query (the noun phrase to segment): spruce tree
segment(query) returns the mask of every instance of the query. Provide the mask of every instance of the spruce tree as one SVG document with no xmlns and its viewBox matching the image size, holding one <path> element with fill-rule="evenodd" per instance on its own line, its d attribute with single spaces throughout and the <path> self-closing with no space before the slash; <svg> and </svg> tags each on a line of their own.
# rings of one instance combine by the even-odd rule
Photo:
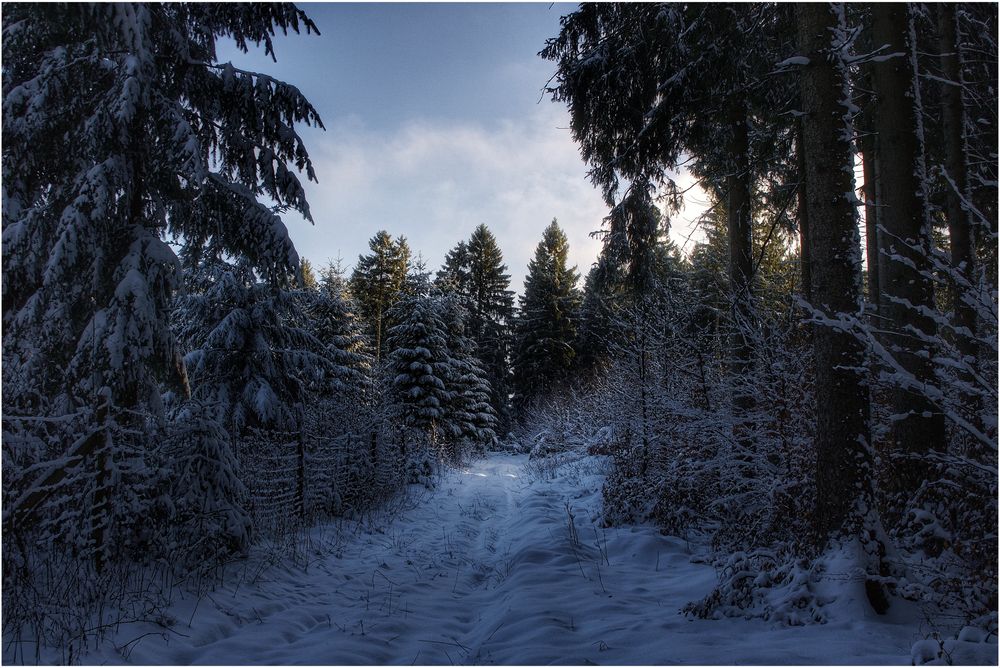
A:
<svg viewBox="0 0 1000 668">
<path fill-rule="evenodd" d="M 799 50 L 810 63 L 800 69 L 803 111 L 803 148 L 805 156 L 811 259 L 814 273 L 813 300 L 832 318 L 859 317 L 863 309 L 861 286 L 861 256 L 853 173 L 852 118 L 855 110 L 849 92 L 849 52 L 852 34 L 845 21 L 843 6 L 813 3 L 797 6 Z M 867 365 L 865 345 L 839 326 L 818 327 L 813 331 L 816 399 L 816 531 L 821 540 L 859 537 L 865 553 L 866 591 L 870 602 L 880 614 L 888 606 L 879 578 L 887 574 L 881 562 L 886 552 L 874 497 L 874 455 L 870 442 L 870 404 L 867 389 Z"/>
<path fill-rule="evenodd" d="M 453 434 L 444 433 L 448 408 L 453 396 L 447 385 L 450 374 L 451 359 L 448 348 L 448 334 L 438 304 L 429 297 L 415 297 L 401 302 L 394 310 L 393 316 L 399 322 L 388 331 L 387 346 L 390 352 L 387 357 L 387 373 L 393 399 L 401 422 L 407 427 L 418 430 L 426 436 L 439 439 Z"/>
<path fill-rule="evenodd" d="M 300 261 L 301 280 L 299 285 L 306 290 L 314 290 L 318 289 L 318 281 L 310 261 L 303 256 Z"/>
<path fill-rule="evenodd" d="M 470 294 L 469 283 L 469 276 L 470 270 L 469 266 L 468 247 L 466 241 L 461 241 L 447 253 L 441 270 L 436 273 L 435 286 L 443 292 L 460 295 L 466 297 Z"/>
<path fill-rule="evenodd" d="M 478 357 L 482 361 L 492 392 L 490 400 L 499 418 L 499 429 L 506 430 L 509 425 L 510 361 L 511 329 L 513 317 L 513 292 L 509 289 L 510 277 L 503 262 L 503 256 L 495 237 L 484 224 L 480 224 L 474 231 L 468 242 L 469 274 L 469 314 L 468 335 L 475 343 Z"/>
<path fill-rule="evenodd" d="M 577 367 L 586 375 L 599 373 L 610 364 L 612 350 L 621 343 L 625 301 L 624 276 L 618 264 L 610 260 L 603 252 L 586 277 L 584 285 L 577 342 L 575 346 L 578 354 Z"/>
<path fill-rule="evenodd" d="M 567 267 L 569 242 L 554 218 L 552 222 L 544 231 L 542 240 L 537 246 L 534 258 L 529 263 L 524 295 L 520 299 L 520 313 L 517 320 L 515 334 L 516 338 L 514 362 L 514 389 L 517 405 L 523 409 L 533 398 L 543 395 L 565 379 L 572 368 L 576 352 L 574 348 L 580 305 L 582 296 L 576 286 L 579 276 L 575 267 Z"/>
<path fill-rule="evenodd" d="M 468 311 L 467 334 L 475 344 L 476 354 L 482 362 L 492 389 L 490 401 L 498 415 L 498 427 L 502 430 L 509 428 L 510 360 L 511 332 L 513 316 L 513 292 L 509 290 L 510 277 L 497 241 L 486 225 L 480 224 L 473 232 L 469 240 L 458 243 L 447 255 L 444 265 L 437 275 L 435 283 L 440 290 L 457 298 Z"/>
<path fill-rule="evenodd" d="M 331 374 L 327 379 L 330 383 L 329 390 L 344 391 L 359 391 L 365 383 L 365 376 L 371 365 L 371 359 L 365 351 L 365 338 L 361 331 L 353 302 L 342 291 L 328 289 L 322 284 L 319 290 L 301 290 L 294 295 L 299 310 L 298 322 L 324 346 L 334 366 Z"/>
<path fill-rule="evenodd" d="M 883 265 L 879 267 L 881 295 L 878 309 L 889 332 L 887 340 L 898 352 L 898 359 L 904 371 L 912 376 L 911 387 L 898 386 L 894 389 L 891 401 L 894 419 L 892 438 L 902 457 L 898 465 L 900 489 L 912 494 L 928 476 L 926 459 L 918 456 L 929 451 L 943 451 L 946 439 L 944 416 L 918 388 L 934 379 L 933 360 L 937 354 L 935 342 L 938 325 L 934 317 L 934 283 L 929 258 L 932 247 L 920 88 L 915 67 L 914 8 L 907 4 L 896 5 L 876 3 L 872 7 L 872 38 L 875 43 L 888 45 L 888 53 L 896 55 L 873 64 L 873 81 L 878 102 L 875 128 L 879 135 L 878 154 L 880 224 L 884 231 Z"/>
<path fill-rule="evenodd" d="M 421 253 L 417 253 L 419 254 L 408 263 L 406 277 L 404 282 L 403 293 L 406 298 L 418 297 L 425 297 L 430 295 L 432 290 L 431 273 L 427 268 L 427 264 Z"/>
<path fill-rule="evenodd" d="M 335 380 L 344 371 L 335 364 L 330 350 L 301 324 L 296 294 L 258 281 L 247 263 L 230 264 L 219 258 L 206 258 L 192 274 L 188 293 L 178 300 L 178 336 L 190 351 L 185 357 L 192 388 L 192 399 L 209 408 L 211 416 L 225 426 L 234 437 L 244 433 L 249 428 L 264 428 L 290 431 L 299 428 L 307 393 Z"/>
<path fill-rule="evenodd" d="M 328 295 L 353 300 L 353 296 L 350 293 L 349 279 L 346 277 L 346 273 L 342 259 L 338 257 L 336 261 L 328 261 L 327 265 L 319 270 L 318 289 Z"/>
<path fill-rule="evenodd" d="M 161 381 L 170 381 L 179 393 L 186 392 L 184 366 L 170 327 L 170 302 L 181 281 L 180 264 L 167 238 L 181 238 L 194 247 L 210 246 L 248 263 L 262 276 L 282 284 L 298 270 L 298 258 L 277 210 L 292 208 L 311 219 L 303 188 L 290 164 L 314 179 L 310 158 L 294 127 L 298 123 L 321 125 L 318 114 L 294 86 L 217 60 L 216 39 L 227 36 L 244 52 L 254 43 L 272 57 L 275 30 L 316 30 L 304 13 L 289 4 L 21 4 L 3 5 L 3 339 L 4 395 L 31 401 L 22 409 L 32 414 L 90 412 L 91 439 L 51 444 L 42 457 L 66 463 L 85 457 L 83 469 L 61 466 L 43 482 L 64 481 L 60 489 L 87 510 L 93 531 L 87 548 L 100 569 L 118 521 L 144 516 L 141 509 L 126 510 L 126 497 L 143 484 L 122 472 L 149 475 L 141 461 L 157 442 L 146 431 L 162 422 Z M 56 494 L 30 495 L 9 514 L 22 527 L 32 526 L 27 517 Z M 257 200 L 264 195 L 276 209 Z"/>
<path fill-rule="evenodd" d="M 469 336 L 468 325 L 472 320 L 472 315 L 459 299 L 454 296 L 446 296 L 438 299 L 447 331 L 447 340 L 450 359 L 449 363 L 448 386 L 452 393 L 452 398 L 447 410 L 447 419 L 452 428 L 452 433 L 461 440 L 483 446 L 491 445 L 496 441 L 497 412 L 491 402 L 494 395 L 487 370 L 477 354 L 478 346 Z M 456 456 L 463 453 L 456 451 Z"/>
<path fill-rule="evenodd" d="M 392 324 L 387 318 L 394 305 L 402 298 L 406 285 L 410 259 L 410 250 L 404 236 L 394 240 L 385 230 L 379 232 L 369 241 L 370 255 L 360 255 L 350 281 L 350 290 L 373 343 L 373 353 L 377 363 L 386 353 L 385 335 Z"/>
</svg>

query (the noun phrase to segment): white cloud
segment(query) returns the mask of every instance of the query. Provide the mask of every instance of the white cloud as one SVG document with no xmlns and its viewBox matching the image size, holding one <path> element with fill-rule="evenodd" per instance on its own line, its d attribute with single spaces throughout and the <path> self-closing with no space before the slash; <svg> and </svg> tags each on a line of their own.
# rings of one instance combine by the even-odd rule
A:
<svg viewBox="0 0 1000 668">
<path fill-rule="evenodd" d="M 600 227 L 607 210 L 598 191 L 587 181 L 586 170 L 568 129 L 568 116 L 562 107 L 544 102 L 526 119 L 491 124 L 418 120 L 408 122 L 388 133 L 374 132 L 358 117 L 339 118 L 311 147 L 320 184 L 307 184 L 307 192 L 316 226 L 288 217 L 290 232 L 300 253 L 318 265 L 339 255 L 352 267 L 359 253 L 367 252 L 367 240 L 381 229 L 407 237 L 414 252 L 421 252 L 432 271 L 438 270 L 446 252 L 482 222 L 496 235 L 512 278 L 512 288 L 520 293 L 526 268 L 544 228 L 555 216 L 570 240 L 571 260 L 584 276 L 599 252 L 600 242 L 589 235 Z M 687 206 L 673 219 L 672 237 L 681 245 L 704 206 L 704 194 L 696 185 L 687 196 Z M 682 188 L 693 184 L 693 179 L 686 171 L 677 177 Z"/>
<path fill-rule="evenodd" d="M 567 113 L 556 105 L 541 104 L 537 113 L 521 121 L 505 121 L 489 127 L 483 124 L 412 121 L 387 134 L 373 132 L 355 117 L 335 122 L 311 149 L 320 183 L 306 185 L 316 227 L 288 217 L 291 234 L 301 254 L 318 263 L 341 254 L 349 265 L 367 248 L 367 240 L 380 229 L 407 236 L 414 252 L 421 251 L 433 271 L 439 267 L 447 250 L 466 237 L 478 223 L 486 223 L 497 237 L 513 280 L 513 289 L 520 291 L 527 264 L 545 226 L 556 216 L 569 237 L 572 259 L 584 274 L 596 257 L 600 243 L 588 235 L 599 227 L 607 211 L 598 192 L 591 186 L 568 129 Z"/>
</svg>

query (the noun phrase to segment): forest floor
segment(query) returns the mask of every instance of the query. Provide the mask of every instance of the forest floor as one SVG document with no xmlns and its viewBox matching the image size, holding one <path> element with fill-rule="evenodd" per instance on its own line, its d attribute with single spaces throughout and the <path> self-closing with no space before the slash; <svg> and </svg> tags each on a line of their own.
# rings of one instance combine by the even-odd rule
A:
<svg viewBox="0 0 1000 668">
<path fill-rule="evenodd" d="M 323 525 L 301 537 L 297 559 L 263 561 L 263 553 L 250 556 L 250 563 L 264 563 L 250 582 L 245 565 L 207 596 L 175 602 L 169 611 L 171 630 L 152 624 L 124 625 L 111 642 L 82 657 L 83 663 L 206 664 L 733 664 L 911 664 L 911 647 L 930 633 L 915 609 L 897 609 L 896 614 L 878 618 L 844 588 L 827 624 L 793 627 L 746 619 L 697 620 L 680 613 L 681 607 L 708 594 L 716 582 L 716 571 L 699 556 L 703 549 L 648 526 L 601 529 L 599 516 L 606 459 L 578 453 L 538 462 L 521 455 L 496 454 L 443 474 L 431 492 L 415 486 L 391 518 Z M 996 664 L 995 641 L 969 660 Z"/>
</svg>

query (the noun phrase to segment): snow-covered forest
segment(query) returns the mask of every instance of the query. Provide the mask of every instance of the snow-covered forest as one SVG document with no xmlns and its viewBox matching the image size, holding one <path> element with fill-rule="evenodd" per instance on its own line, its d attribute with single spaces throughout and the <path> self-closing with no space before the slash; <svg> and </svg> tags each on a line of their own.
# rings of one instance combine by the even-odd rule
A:
<svg viewBox="0 0 1000 668">
<path fill-rule="evenodd" d="M 4 663 L 465 663 L 754 663 L 997 664 L 998 144 L 997 4 L 590 3 L 566 8 L 558 33 L 536 47 L 552 73 L 543 95 L 569 111 L 572 137 L 607 207 L 604 221 L 566 221 L 538 212 L 537 245 L 523 285 L 513 285 L 500 238 L 485 223 L 456 238 L 441 267 L 429 267 L 401 229 L 371 229 L 369 247 L 352 264 L 306 260 L 289 237 L 287 213 L 313 219 L 304 184 L 322 179 L 300 134 L 324 115 L 290 82 L 219 59 L 221 41 L 276 57 L 276 34 L 316 38 L 308 4 L 3 4 L 2 278 L 3 656 Z M 682 249 L 667 234 L 688 193 L 677 184 L 681 173 L 693 175 L 710 200 L 698 223 L 704 238 Z M 572 266 L 566 225 L 590 225 L 603 244 L 591 267 Z"/>
</svg>

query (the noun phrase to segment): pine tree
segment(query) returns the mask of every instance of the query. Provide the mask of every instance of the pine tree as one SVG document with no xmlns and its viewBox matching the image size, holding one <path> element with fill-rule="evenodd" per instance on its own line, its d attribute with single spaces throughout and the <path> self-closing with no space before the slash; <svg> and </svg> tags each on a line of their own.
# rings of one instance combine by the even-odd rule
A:
<svg viewBox="0 0 1000 668">
<path fill-rule="evenodd" d="M 534 398 L 548 392 L 565 379 L 572 368 L 576 352 L 573 346 L 575 342 L 581 295 L 576 286 L 579 277 L 575 267 L 568 267 L 568 240 L 554 219 L 544 232 L 534 257 L 529 263 L 524 295 L 520 298 L 520 312 L 516 325 L 516 338 L 514 364 L 514 390 L 518 405 L 523 409 Z"/>
<path fill-rule="evenodd" d="M 475 344 L 476 352 L 486 371 L 489 383 L 493 389 L 490 401 L 498 415 L 500 430 L 509 428 L 510 360 L 511 330 L 513 318 L 513 292 L 509 290 L 510 277 L 503 262 L 503 256 L 495 237 L 484 224 L 480 224 L 473 232 L 469 240 L 458 243 L 446 256 L 444 265 L 437 275 L 435 283 L 440 290 L 457 298 L 469 312 L 467 334 Z"/>
<path fill-rule="evenodd" d="M 393 324 L 387 317 L 393 307 L 402 297 L 406 284 L 410 258 L 410 250 L 404 236 L 395 240 L 384 230 L 379 232 L 369 241 L 370 255 L 360 255 L 350 281 L 350 290 L 373 343 L 373 352 L 377 363 L 386 352 L 385 334 Z"/>
<path fill-rule="evenodd" d="M 416 297 L 401 302 L 394 310 L 393 316 L 400 322 L 388 330 L 387 343 L 387 370 L 393 398 L 403 424 L 432 438 L 441 438 L 450 435 L 442 432 L 446 426 L 447 411 L 454 395 L 447 385 L 450 374 L 451 358 L 449 353 L 447 331 L 437 303 L 432 298 Z"/>
<path fill-rule="evenodd" d="M 863 310 L 860 245 L 853 174 L 852 118 L 855 110 L 850 95 L 847 55 L 853 39 L 845 21 L 843 5 L 804 4 L 797 7 L 800 49 L 810 63 L 802 69 L 803 141 L 808 189 L 807 203 L 810 226 L 810 250 L 814 280 L 811 297 L 828 318 L 859 317 Z M 874 484 L 874 454 L 871 446 L 865 346 L 848 332 L 836 325 L 814 328 L 816 415 L 816 530 L 822 540 L 858 536 L 865 550 L 866 589 L 870 603 L 881 614 L 888 605 L 879 578 L 887 574 L 880 563 L 886 548 L 879 543 L 882 532 L 875 505 Z"/>
<path fill-rule="evenodd" d="M 915 70 L 916 47 L 912 27 L 914 9 L 908 4 L 893 5 L 877 3 L 872 6 L 873 43 L 889 45 L 887 53 L 898 54 L 873 65 L 875 90 L 877 97 L 876 129 L 879 135 L 878 154 L 880 224 L 884 229 L 883 263 L 880 270 L 881 291 L 879 313 L 885 319 L 891 344 L 899 349 L 899 362 L 918 386 L 933 379 L 932 359 L 936 356 L 933 341 L 937 334 L 937 326 L 930 314 L 934 309 L 934 288 L 928 258 L 932 244 L 928 206 L 920 91 Z M 900 386 L 893 391 L 892 409 L 900 418 L 893 424 L 893 439 L 903 454 L 920 454 L 930 450 L 943 451 L 945 443 L 944 416 L 918 391 Z M 907 457 L 899 466 L 899 481 L 901 489 L 911 492 L 917 489 L 926 475 L 922 458 Z"/>
<path fill-rule="evenodd" d="M 470 294 L 469 281 L 470 268 L 469 264 L 468 247 L 466 241 L 461 241 L 447 253 L 442 269 L 438 271 L 435 280 L 435 286 L 443 292 L 456 294 L 466 297 Z"/>
<path fill-rule="evenodd" d="M 34 414 L 91 411 L 93 438 L 52 445 L 48 454 L 54 462 L 87 458 L 86 495 L 77 498 L 90 512 L 93 529 L 89 547 L 100 569 L 130 485 L 121 472 L 126 461 L 140 461 L 156 440 L 138 435 L 162 420 L 160 381 L 170 381 L 178 392 L 186 392 L 183 363 L 169 325 L 171 300 L 181 281 L 180 264 L 165 237 L 183 238 L 193 246 L 209 246 L 250 263 L 260 274 L 277 283 L 285 282 L 298 269 L 298 259 L 281 218 L 257 199 L 264 195 L 277 207 L 294 209 L 311 219 L 303 188 L 288 163 L 315 179 L 309 156 L 294 127 L 297 122 L 322 126 L 318 115 L 297 89 L 271 77 L 217 62 L 216 38 L 230 37 L 244 52 L 254 43 L 273 56 L 274 30 L 315 31 L 313 23 L 293 5 L 121 4 L 12 4 L 3 6 L 3 252 L 4 396 L 53 398 L 24 408 Z M 24 521 L 50 494 L 25 496 L 26 504 L 10 514 L 23 528 L 32 524 Z M 120 515 L 124 522 L 144 515 L 140 508 Z M 57 467 L 54 478 L 64 478 L 71 469 Z"/>
<path fill-rule="evenodd" d="M 258 281 L 247 263 L 231 265 L 218 258 L 206 258 L 193 274 L 188 293 L 178 300 L 178 336 L 190 350 L 184 358 L 191 380 L 192 398 L 210 409 L 210 415 L 226 427 L 233 436 L 243 435 L 249 427 L 291 431 L 299 428 L 307 393 L 334 381 L 346 369 L 334 363 L 334 356 L 324 344 L 302 326 L 294 293 Z"/>
<path fill-rule="evenodd" d="M 478 345 L 469 337 L 468 325 L 472 320 L 472 315 L 456 296 L 446 296 L 438 300 L 447 332 L 447 342 L 450 359 L 447 384 L 453 395 L 446 412 L 446 418 L 452 428 L 452 432 L 458 439 L 482 446 L 492 445 L 496 440 L 497 412 L 491 402 L 494 393 L 490 383 L 488 372 L 477 355 Z M 453 454 L 458 457 L 465 453 L 457 451 Z"/>
</svg>

